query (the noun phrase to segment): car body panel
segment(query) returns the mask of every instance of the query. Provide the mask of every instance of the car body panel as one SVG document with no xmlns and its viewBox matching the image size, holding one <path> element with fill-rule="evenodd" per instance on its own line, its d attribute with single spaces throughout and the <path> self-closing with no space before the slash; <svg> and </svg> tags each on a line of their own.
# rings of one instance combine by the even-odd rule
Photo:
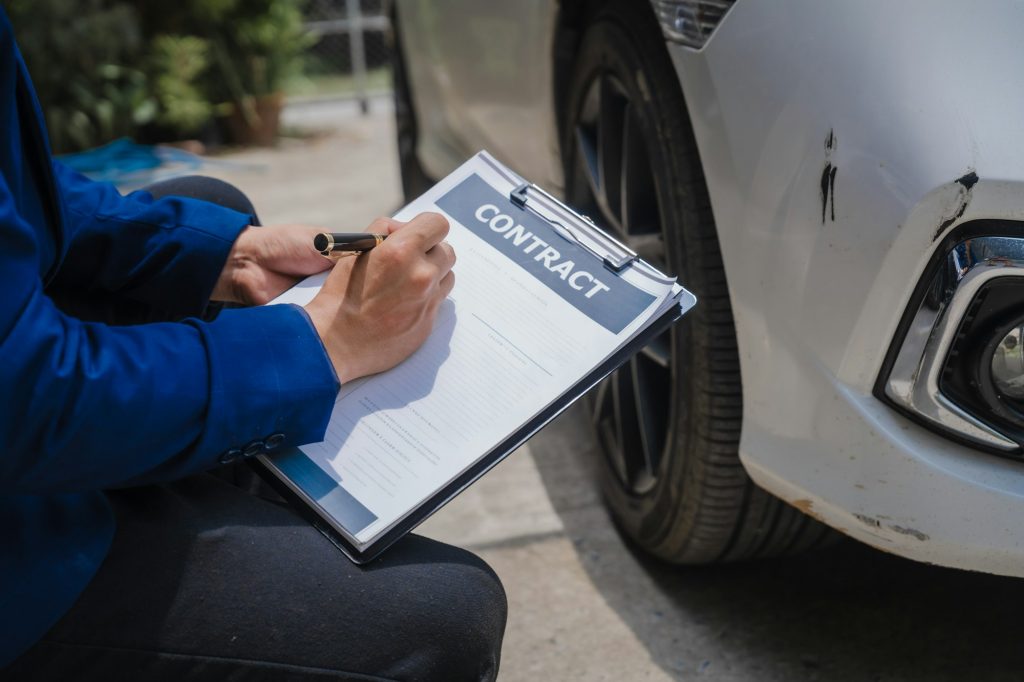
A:
<svg viewBox="0 0 1024 682">
<path fill-rule="evenodd" d="M 424 0 L 400 4 L 397 14 L 419 131 L 417 155 L 429 177 L 441 178 L 481 149 L 486 149 L 537 184 L 558 192 L 563 183 L 555 123 L 552 62 L 556 4 L 547 0 L 479 3 L 472 0 Z"/>
<path fill-rule="evenodd" d="M 1024 220 L 1024 91 L 1015 85 L 1024 69 L 1024 5 L 1012 1 L 978 3 L 967 12 L 959 2 L 863 0 L 839 6 L 814 0 L 738 1 L 700 51 L 670 43 L 668 49 L 683 89 L 700 152 L 719 235 L 738 336 L 744 395 L 744 421 L 739 454 L 755 482 L 819 519 L 868 544 L 919 560 L 1010 575 L 1024 575 L 1024 490 L 1024 465 L 963 446 L 917 425 L 877 399 L 872 393 L 900 320 L 926 266 L 950 231 L 973 219 Z M 492 77 L 469 52 L 457 59 L 468 74 L 449 65 L 433 76 L 416 73 L 414 87 L 441 79 L 464 78 L 458 101 L 439 88 L 434 99 L 415 95 L 418 111 L 444 110 L 445 123 L 421 127 L 420 159 L 439 176 L 478 147 L 489 148 L 532 181 L 559 186 L 550 65 L 537 71 L 548 81 L 516 89 L 491 79 L 499 94 L 480 85 Z M 520 32 L 519 54 L 551 60 L 554 3 L 529 2 L 504 16 L 539 29 L 535 35 Z M 465 14 L 444 16 L 437 25 L 456 25 L 470 15 L 505 12 L 462 2 Z M 547 138 L 528 150 L 509 143 L 530 135 Z M 450 135 L 451 162 L 432 150 Z M 968 189 L 957 180 L 974 171 L 980 179 Z M 518 114 L 495 115 L 499 106 L 514 106 Z"/>
</svg>

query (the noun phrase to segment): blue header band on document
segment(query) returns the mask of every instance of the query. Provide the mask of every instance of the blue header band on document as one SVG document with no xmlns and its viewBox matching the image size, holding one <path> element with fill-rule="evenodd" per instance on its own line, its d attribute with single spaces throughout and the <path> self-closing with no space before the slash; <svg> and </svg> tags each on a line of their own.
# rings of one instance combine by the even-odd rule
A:
<svg viewBox="0 0 1024 682">
<path fill-rule="evenodd" d="M 358 534 L 378 518 L 346 490 L 343 485 L 333 478 L 298 448 L 280 454 L 274 458 L 274 465 L 290 479 L 312 499 L 339 521 L 344 528 L 353 534 Z"/>
<path fill-rule="evenodd" d="M 565 237 L 539 216 L 514 204 L 508 197 L 499 193 L 479 176 L 474 173 L 436 201 L 436 205 L 468 229 L 508 257 L 577 309 L 611 332 L 619 333 L 654 301 L 654 297 L 620 278 L 585 248 Z"/>
</svg>

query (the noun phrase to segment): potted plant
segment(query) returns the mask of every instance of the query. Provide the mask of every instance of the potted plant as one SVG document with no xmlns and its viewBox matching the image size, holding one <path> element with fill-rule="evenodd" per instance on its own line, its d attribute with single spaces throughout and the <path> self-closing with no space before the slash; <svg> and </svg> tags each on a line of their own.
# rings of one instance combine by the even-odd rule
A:
<svg viewBox="0 0 1024 682">
<path fill-rule="evenodd" d="M 283 85 L 301 69 L 302 53 L 316 40 L 304 30 L 299 0 L 220 0 L 216 2 L 193 3 L 203 7 L 203 24 L 210 47 L 212 63 L 209 73 L 214 96 L 223 99 L 227 130 L 232 141 L 241 144 L 271 145 L 276 140 L 283 101 Z"/>
</svg>

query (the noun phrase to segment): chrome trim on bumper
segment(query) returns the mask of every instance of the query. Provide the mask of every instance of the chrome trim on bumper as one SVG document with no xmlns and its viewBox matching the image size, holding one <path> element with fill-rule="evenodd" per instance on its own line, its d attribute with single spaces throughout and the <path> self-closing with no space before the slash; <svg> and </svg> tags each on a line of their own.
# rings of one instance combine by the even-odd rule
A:
<svg viewBox="0 0 1024 682">
<path fill-rule="evenodd" d="M 939 381 L 943 366 L 965 314 L 974 298 L 983 285 L 997 277 L 1010 276 L 1024 277 L 1024 239 L 1009 237 L 980 237 L 966 240 L 956 245 L 947 256 L 945 265 L 934 278 L 907 332 L 885 384 L 885 395 L 898 405 L 910 410 L 941 428 L 984 445 L 1006 451 L 1020 449 L 1019 444 L 966 412 L 941 392 Z"/>
<path fill-rule="evenodd" d="M 654 11 L 666 39 L 695 49 L 701 49 L 710 38 L 714 31 L 732 6 L 736 0 L 652 0 Z"/>
</svg>

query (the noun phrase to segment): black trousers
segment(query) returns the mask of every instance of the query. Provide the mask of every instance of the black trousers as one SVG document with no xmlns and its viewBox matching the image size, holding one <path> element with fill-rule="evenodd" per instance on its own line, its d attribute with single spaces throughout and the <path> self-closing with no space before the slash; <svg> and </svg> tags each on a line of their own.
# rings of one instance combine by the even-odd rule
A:
<svg viewBox="0 0 1024 682">
<path fill-rule="evenodd" d="M 488 680 L 496 677 L 507 607 L 500 580 L 482 560 L 465 551 L 417 536 L 406 537 L 369 566 L 357 567 L 246 470 L 244 464 L 169 484 L 108 491 L 117 519 L 117 530 L 109 556 L 75 605 L 43 639 L 0 674 L 1 679 L 36 680 L 445 680 Z M 190 178 L 153 186 L 154 194 L 185 194 L 252 211 L 223 198 L 244 196 L 218 181 Z"/>
</svg>

